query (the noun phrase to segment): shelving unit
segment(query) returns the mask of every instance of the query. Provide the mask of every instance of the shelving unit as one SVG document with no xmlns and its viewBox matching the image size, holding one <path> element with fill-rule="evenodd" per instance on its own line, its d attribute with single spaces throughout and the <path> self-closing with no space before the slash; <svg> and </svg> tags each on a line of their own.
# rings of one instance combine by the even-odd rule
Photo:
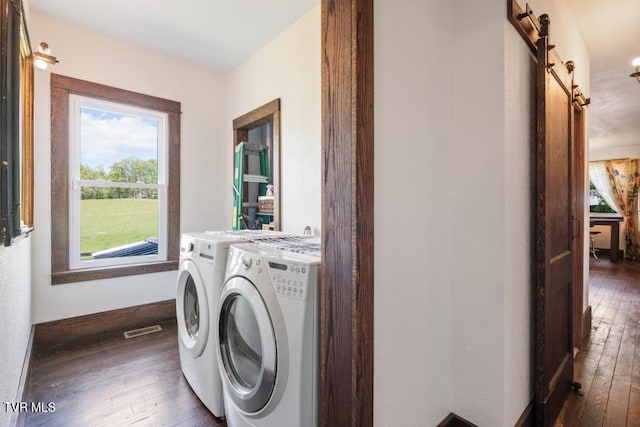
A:
<svg viewBox="0 0 640 427">
<path fill-rule="evenodd" d="M 274 212 L 259 212 L 258 196 L 265 196 L 267 189 L 267 185 L 272 183 L 270 182 L 269 163 L 269 156 L 268 147 L 264 145 L 256 145 L 245 142 L 241 142 L 235 147 L 234 168 L 234 182 L 233 186 L 234 196 L 233 225 L 233 229 L 237 230 L 245 228 L 242 221 L 242 213 L 252 218 L 262 217 L 262 223 L 270 223 L 274 216 Z M 258 164 L 258 170 L 254 171 L 255 166 L 250 160 L 252 156 L 257 156 Z"/>
<path fill-rule="evenodd" d="M 267 103 L 235 118 L 233 122 L 233 148 L 235 154 L 237 146 L 241 143 L 269 147 L 263 157 L 239 155 L 234 158 L 234 164 L 242 160 L 244 163 L 238 172 L 268 176 L 268 184 L 273 186 L 273 200 L 264 213 L 252 204 L 258 202 L 258 197 L 265 195 L 267 185 L 263 183 L 246 183 L 237 176 L 232 176 L 234 184 L 234 196 L 242 191 L 242 197 L 238 197 L 233 208 L 233 227 L 239 227 L 238 218 L 240 214 L 250 215 L 254 218 L 263 218 L 263 224 L 269 224 L 269 228 L 275 230 L 281 230 L 281 213 L 280 146 L 280 99 L 275 99 Z M 243 211 L 242 203 L 252 203 Z M 261 170 L 259 158 L 264 163 Z M 259 204 L 265 207 L 265 203 L 261 200 Z M 251 200 L 247 199 L 250 192 Z"/>
</svg>

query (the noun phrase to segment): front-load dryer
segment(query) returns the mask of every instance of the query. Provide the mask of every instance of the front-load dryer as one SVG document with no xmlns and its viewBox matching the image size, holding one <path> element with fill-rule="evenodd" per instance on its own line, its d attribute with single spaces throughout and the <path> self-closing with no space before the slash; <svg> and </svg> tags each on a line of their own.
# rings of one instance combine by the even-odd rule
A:
<svg viewBox="0 0 640 427">
<path fill-rule="evenodd" d="M 219 366 L 223 384 L 226 419 L 228 427 L 312 427 L 317 425 L 318 371 L 317 367 L 318 335 L 317 280 L 320 257 L 261 247 L 254 244 L 237 244 L 229 249 L 226 278 L 218 306 L 218 342 Z"/>
<path fill-rule="evenodd" d="M 290 236 L 279 232 L 241 230 L 243 231 L 225 231 L 190 233 L 183 234 L 181 239 L 179 269 L 177 284 L 176 311 L 178 326 L 178 341 L 180 362 L 183 373 L 191 388 L 207 408 L 217 417 L 224 417 L 224 411 L 221 382 L 216 351 L 217 343 L 217 319 L 216 312 L 219 294 L 223 284 L 228 251 L 230 244 L 265 239 L 272 241 Z"/>
</svg>

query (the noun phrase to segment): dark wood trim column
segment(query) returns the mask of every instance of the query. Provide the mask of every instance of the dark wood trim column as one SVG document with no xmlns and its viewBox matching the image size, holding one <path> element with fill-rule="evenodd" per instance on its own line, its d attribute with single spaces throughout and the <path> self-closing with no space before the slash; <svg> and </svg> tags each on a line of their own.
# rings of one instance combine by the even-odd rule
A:
<svg viewBox="0 0 640 427">
<path fill-rule="evenodd" d="M 321 50 L 322 82 L 322 118 L 323 184 L 322 209 L 323 269 L 320 296 L 320 385 L 319 408 L 320 426 L 373 426 L 373 177 L 373 129 L 373 0 L 322 0 L 322 46 Z"/>
</svg>

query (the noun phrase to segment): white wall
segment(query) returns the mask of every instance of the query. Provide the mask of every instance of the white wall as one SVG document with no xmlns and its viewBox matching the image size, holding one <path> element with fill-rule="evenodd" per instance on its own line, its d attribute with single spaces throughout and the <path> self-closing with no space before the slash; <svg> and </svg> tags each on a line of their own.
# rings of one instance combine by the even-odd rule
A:
<svg viewBox="0 0 640 427">
<path fill-rule="evenodd" d="M 0 402 L 15 402 L 17 397 L 17 391 L 28 344 L 31 328 L 31 237 L 20 237 L 11 247 L 4 247 L 0 242 L 0 326 L 0 379 Z M 8 426 L 13 413 L 5 411 L 4 403 L 0 409 L 0 426 Z M 24 5 L 27 22 L 29 28 L 30 10 L 29 0 L 25 0 Z"/>
<path fill-rule="evenodd" d="M 31 238 L 21 238 L 13 245 L 9 247 L 0 246 L 0 381 L 0 402 L 15 402 L 18 385 L 28 343 L 31 327 Z M 12 414 L 5 411 L 4 404 L 0 409 L 0 426 L 8 425 Z"/>
<path fill-rule="evenodd" d="M 175 298 L 176 271 L 81 283 L 51 286 L 50 275 L 51 220 L 50 215 L 50 72 L 113 86 L 181 102 L 182 108 L 181 127 L 181 230 L 225 229 L 229 221 L 225 202 L 230 192 L 227 183 L 228 169 L 219 166 L 226 163 L 226 76 L 207 68 L 123 41 L 105 36 L 33 11 L 30 30 L 32 43 L 47 41 L 60 63 L 44 72 L 36 71 L 35 92 L 35 171 L 36 229 L 33 235 L 33 322 L 38 323 Z"/>
<path fill-rule="evenodd" d="M 374 416 L 376 425 L 434 425 L 452 411 L 480 425 L 509 426 L 516 422 L 533 397 L 531 346 L 532 299 L 530 277 L 532 257 L 531 225 L 533 218 L 531 191 L 531 164 L 535 125 L 535 69 L 527 46 L 506 19 L 506 2 L 499 0 L 480 2 L 461 0 L 449 2 L 407 0 L 391 5 L 375 2 L 375 174 L 376 267 L 375 280 Z M 567 22 L 566 6 L 547 3 L 534 11 L 551 14 L 559 51 L 577 63 L 580 86 L 588 93 L 588 56 L 574 25 Z"/>
<path fill-rule="evenodd" d="M 400 0 L 393 2 L 374 2 L 375 153 L 375 211 L 374 404 L 375 426 L 417 426 L 436 425 L 451 411 L 452 385 L 452 245 L 459 251 L 458 242 L 451 240 L 451 191 L 449 181 L 457 171 L 451 171 L 449 157 L 456 154 L 450 149 L 451 97 L 451 7 L 449 2 Z"/>
<path fill-rule="evenodd" d="M 515 215 L 509 219 L 518 224 L 523 221 L 514 213 L 508 212 L 506 181 L 507 152 L 505 147 L 504 26 L 506 3 L 502 1 L 473 2 L 454 1 L 453 49 L 455 53 L 452 67 L 453 81 L 453 103 L 452 152 L 456 154 L 450 167 L 453 189 L 453 225 L 450 238 L 457 243 L 453 255 L 457 263 L 452 273 L 453 285 L 453 411 L 479 425 L 502 425 L 505 397 L 505 306 L 512 303 L 506 300 L 506 251 L 507 237 L 514 238 L 514 245 L 520 243 L 515 236 L 506 236 L 506 220 L 508 215 Z M 513 275 L 517 280 L 512 286 L 527 285 L 528 275 L 516 271 Z M 470 64 L 473 68 L 472 79 L 469 73 Z"/>
<path fill-rule="evenodd" d="M 592 161 L 606 160 L 626 158 L 635 159 L 640 157 L 640 143 L 635 145 L 612 147 L 607 147 L 591 148 L 589 151 L 589 160 Z"/>
<path fill-rule="evenodd" d="M 509 77 L 505 81 L 504 103 L 507 116 L 505 122 L 505 192 L 506 198 L 504 218 L 505 222 L 505 273 L 504 324 L 505 402 L 504 425 L 512 425 L 528 404 L 533 393 L 533 385 L 531 381 L 531 371 L 522 367 L 529 365 L 532 352 L 530 328 L 532 320 L 531 285 L 528 277 L 531 267 L 534 245 L 530 230 L 535 219 L 535 211 L 531 193 L 533 184 L 530 172 L 535 151 L 536 108 L 534 103 L 525 102 L 535 91 L 535 63 L 519 34 L 509 22 L 505 21 L 505 75 Z"/>
<path fill-rule="evenodd" d="M 321 221 L 321 173 L 320 46 L 320 6 L 319 4 L 267 44 L 261 50 L 231 72 L 228 77 L 228 114 L 227 139 L 225 143 L 227 164 L 226 184 L 228 189 L 232 189 L 233 141 L 231 124 L 232 120 L 276 98 L 281 98 L 281 227 L 283 231 L 301 234 L 308 224 L 316 235 L 320 234 Z M 232 212 L 231 191 L 226 191 L 227 212 Z M 226 223 L 230 227 L 232 217 L 229 213 Z"/>
</svg>

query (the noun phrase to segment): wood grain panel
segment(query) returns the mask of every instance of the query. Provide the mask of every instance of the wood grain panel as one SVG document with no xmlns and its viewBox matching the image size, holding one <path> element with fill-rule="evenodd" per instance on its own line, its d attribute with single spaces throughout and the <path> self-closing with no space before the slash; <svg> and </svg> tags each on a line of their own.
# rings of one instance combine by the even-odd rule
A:
<svg viewBox="0 0 640 427">
<path fill-rule="evenodd" d="M 531 19 L 522 16 L 527 12 L 520 6 L 516 0 L 508 0 L 507 3 L 507 17 L 525 41 L 533 54 L 537 55 L 537 49 L 536 42 L 539 37 L 538 28 L 532 23 L 535 22 L 539 26 L 538 18 L 532 12 L 530 16 Z"/>
<path fill-rule="evenodd" d="M 592 325 L 592 306 L 587 306 L 587 307 L 582 317 L 581 323 L 581 327 L 580 340 L 582 344 L 580 347 L 580 349 L 584 348 L 590 336 L 591 329 Z"/>
<path fill-rule="evenodd" d="M 69 120 L 69 91 L 58 87 L 51 87 L 51 138 L 52 144 L 56 144 L 56 149 L 51 150 L 51 264 L 52 272 L 68 271 L 69 267 L 68 251 L 69 245 L 69 178 L 68 174 L 69 168 Z"/>
<path fill-rule="evenodd" d="M 584 227 L 585 209 L 584 200 L 586 200 L 584 172 L 585 168 L 585 149 L 586 141 L 585 112 L 583 107 L 577 100 L 581 98 L 576 94 L 576 89 L 574 81 L 573 114 L 574 123 L 573 130 L 573 151 L 572 170 L 571 174 L 573 178 L 573 200 L 575 216 L 574 221 L 575 232 L 573 251 L 576 255 L 574 259 L 574 317 L 574 345 L 581 349 L 584 342 L 584 335 L 583 314 L 587 307 L 583 307 L 584 291 L 584 258 L 581 254 L 585 251 L 584 239 Z M 589 323 L 587 330 L 591 327 Z"/>
<path fill-rule="evenodd" d="M 34 120 L 34 66 L 32 57 L 23 58 L 22 73 L 22 104 L 23 108 L 22 115 L 22 196 L 21 200 L 22 208 L 22 218 L 26 226 L 34 227 L 34 128 L 33 124 Z"/>
<path fill-rule="evenodd" d="M 535 424 L 535 409 L 534 411 L 535 400 L 532 400 L 529 404 L 525 409 L 518 420 L 514 426 L 517 427 L 533 427 Z"/>
<path fill-rule="evenodd" d="M 149 95 L 142 94 L 135 92 L 74 78 L 52 73 L 50 83 L 51 87 L 61 88 L 80 95 L 86 95 L 91 97 L 114 101 L 115 102 L 129 104 L 144 108 L 161 111 L 181 113 L 181 106 L 179 102 L 169 100 Z"/>
<path fill-rule="evenodd" d="M 278 106 L 278 110 L 273 112 L 272 144 L 273 150 L 273 183 L 279 188 L 281 181 L 281 132 L 281 113 L 279 109 L 279 103 Z M 274 230 L 281 230 L 281 197 L 280 195 L 281 191 L 276 190 L 277 193 L 274 198 L 274 214 L 272 223 L 273 223 Z"/>
<path fill-rule="evenodd" d="M 437 427 L 477 427 L 477 425 L 472 423 L 469 421 L 451 412 L 444 420 L 437 425 Z"/>
<path fill-rule="evenodd" d="M 536 192 L 537 196 L 536 241 L 536 354 L 535 374 L 536 378 L 536 424 L 541 425 L 551 425 L 559 414 L 573 381 L 573 291 L 574 266 L 573 261 L 573 219 L 575 215 L 572 195 L 573 189 L 571 176 L 572 122 L 572 69 L 566 67 L 549 44 L 549 16 L 540 16 L 542 38 L 538 39 L 537 90 L 537 140 L 536 155 L 537 161 Z"/>
<path fill-rule="evenodd" d="M 242 129 L 249 130 L 263 125 L 270 122 L 273 114 L 280 111 L 280 99 L 278 98 L 251 111 L 233 120 L 233 129 Z"/>
<path fill-rule="evenodd" d="M 322 212 L 323 270 L 320 303 L 320 426 L 373 426 L 373 2 L 369 0 L 322 0 L 322 101 L 323 187 Z"/>
<path fill-rule="evenodd" d="M 180 138 L 181 134 L 180 103 L 173 101 L 64 76 L 52 73 L 51 78 L 51 192 L 51 273 L 52 285 L 166 271 L 177 270 L 177 261 L 179 257 L 180 227 Z M 69 174 L 69 102 L 70 94 L 77 94 L 155 110 L 166 113 L 168 122 L 168 149 L 167 234 L 167 261 L 132 266 L 69 270 L 70 229 L 69 216 L 70 189 Z"/>
<path fill-rule="evenodd" d="M 52 285 L 82 282 L 106 279 L 111 278 L 155 273 L 169 271 L 173 271 L 178 269 L 178 260 L 173 261 L 157 262 L 144 264 L 94 269 L 71 270 L 56 272 L 52 272 L 51 277 L 51 281 Z"/>
<path fill-rule="evenodd" d="M 37 324 L 35 331 L 35 342 L 33 346 L 37 349 L 67 343 L 104 333 L 116 331 L 121 332 L 131 329 L 147 326 L 160 321 L 175 318 L 176 314 L 175 299 L 160 302 L 114 310 L 45 323 Z"/>
<path fill-rule="evenodd" d="M 180 185 L 181 139 L 181 126 L 180 113 L 174 112 L 168 113 L 169 131 L 169 145 L 168 149 L 169 155 L 168 185 L 167 216 L 167 260 L 179 260 L 180 230 Z"/>
</svg>

